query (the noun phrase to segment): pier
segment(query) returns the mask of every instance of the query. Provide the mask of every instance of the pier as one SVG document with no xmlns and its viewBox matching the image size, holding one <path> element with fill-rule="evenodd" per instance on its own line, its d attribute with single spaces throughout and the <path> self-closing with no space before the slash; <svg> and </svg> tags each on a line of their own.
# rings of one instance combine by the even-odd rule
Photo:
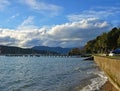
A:
<svg viewBox="0 0 120 91">
<path fill-rule="evenodd" d="M 72 56 L 68 55 L 58 54 L 53 55 L 52 53 L 52 55 L 46 54 L 4 54 L 0 56 L 13 57 L 67 57 L 65 58 L 72 57 L 80 57 L 78 56 Z"/>
</svg>

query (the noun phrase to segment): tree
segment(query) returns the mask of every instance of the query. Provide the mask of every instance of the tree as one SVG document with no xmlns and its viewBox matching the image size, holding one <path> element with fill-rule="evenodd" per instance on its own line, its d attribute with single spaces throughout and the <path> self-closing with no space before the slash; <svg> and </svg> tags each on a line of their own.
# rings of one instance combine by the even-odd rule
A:
<svg viewBox="0 0 120 91">
<path fill-rule="evenodd" d="M 120 35 L 117 41 L 117 46 L 120 47 Z"/>
<path fill-rule="evenodd" d="M 120 47 L 120 27 L 119 29 L 115 28 L 113 28 L 110 32 L 101 34 L 102 35 L 98 36 L 93 40 L 88 41 L 84 48 L 85 52 L 88 53 L 106 53 L 117 48 L 118 47 Z"/>
<path fill-rule="evenodd" d="M 87 53 L 96 53 L 96 49 L 94 45 L 95 45 L 96 41 L 97 40 L 92 40 L 88 41 L 84 48 L 84 49 L 86 52 Z"/>
<path fill-rule="evenodd" d="M 76 48 L 72 49 L 69 53 L 69 55 L 80 55 L 81 53 L 79 48 Z"/>
<path fill-rule="evenodd" d="M 116 28 L 114 28 L 108 33 L 107 37 L 108 39 L 107 43 L 108 41 L 108 46 L 109 50 L 115 50 L 113 49 L 117 48 L 117 42 L 119 41 L 117 41 L 120 35 L 120 30 Z"/>
</svg>

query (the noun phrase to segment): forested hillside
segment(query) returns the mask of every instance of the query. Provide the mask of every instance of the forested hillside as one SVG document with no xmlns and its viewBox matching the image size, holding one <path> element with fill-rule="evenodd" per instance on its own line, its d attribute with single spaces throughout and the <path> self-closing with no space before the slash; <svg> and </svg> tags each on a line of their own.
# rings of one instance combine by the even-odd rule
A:
<svg viewBox="0 0 120 91">
<path fill-rule="evenodd" d="M 7 54 L 57 54 L 59 53 L 49 51 L 41 50 L 35 50 L 31 48 L 23 48 L 12 46 L 6 46 L 0 45 L 0 55 Z"/>
<path fill-rule="evenodd" d="M 84 48 L 84 51 L 87 53 L 106 53 L 110 52 L 110 51 L 120 47 L 120 28 L 114 28 L 109 32 L 107 33 L 105 32 L 99 36 L 98 35 L 95 39 L 88 41 Z"/>
</svg>

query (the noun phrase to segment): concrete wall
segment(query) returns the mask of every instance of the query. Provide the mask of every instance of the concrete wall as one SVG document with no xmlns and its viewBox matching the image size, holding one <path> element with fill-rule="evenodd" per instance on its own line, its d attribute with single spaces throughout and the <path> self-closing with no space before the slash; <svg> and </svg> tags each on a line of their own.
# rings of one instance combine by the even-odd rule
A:
<svg viewBox="0 0 120 91">
<path fill-rule="evenodd" d="M 120 60 L 116 59 L 112 59 L 108 57 L 94 56 L 94 59 L 98 66 L 105 72 L 108 77 L 110 81 L 118 90 L 119 91 L 120 91 Z"/>
</svg>

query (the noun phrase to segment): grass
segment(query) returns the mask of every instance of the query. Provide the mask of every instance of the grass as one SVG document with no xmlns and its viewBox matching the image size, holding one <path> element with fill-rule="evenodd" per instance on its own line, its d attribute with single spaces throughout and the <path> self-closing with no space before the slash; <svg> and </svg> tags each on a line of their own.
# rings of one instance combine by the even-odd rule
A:
<svg viewBox="0 0 120 91">
<path fill-rule="evenodd" d="M 101 54 L 93 54 L 96 56 L 100 56 L 109 58 L 113 59 L 117 59 L 120 60 L 120 55 L 112 56 L 104 56 Z"/>
</svg>

